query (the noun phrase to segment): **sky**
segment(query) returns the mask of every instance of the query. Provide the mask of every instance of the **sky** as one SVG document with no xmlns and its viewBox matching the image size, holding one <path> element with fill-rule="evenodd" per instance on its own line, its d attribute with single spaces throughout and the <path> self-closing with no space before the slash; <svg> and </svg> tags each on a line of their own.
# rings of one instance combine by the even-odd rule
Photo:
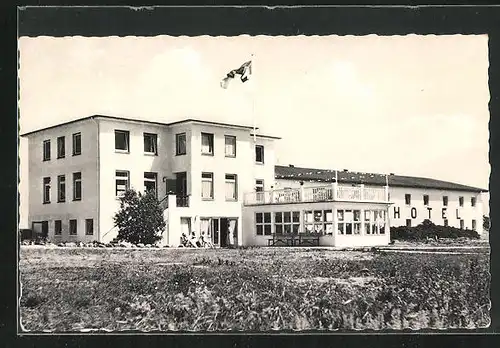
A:
<svg viewBox="0 0 500 348">
<path fill-rule="evenodd" d="M 429 177 L 488 189 L 490 169 L 488 159 L 489 143 L 488 36 L 482 35 L 419 36 L 370 36 L 304 36 L 172 37 L 168 36 L 87 38 L 78 36 L 61 38 L 41 37 L 19 39 L 20 123 L 21 133 L 94 114 L 100 114 L 167 122 L 190 118 L 259 126 L 260 133 L 282 137 L 277 146 L 278 164 L 328 169 L 335 169 Z M 228 71 L 237 68 L 252 57 L 252 79 L 244 84 L 235 79 L 225 91 L 219 84 Z M 26 173 L 26 143 L 21 142 L 21 173 Z"/>
</svg>

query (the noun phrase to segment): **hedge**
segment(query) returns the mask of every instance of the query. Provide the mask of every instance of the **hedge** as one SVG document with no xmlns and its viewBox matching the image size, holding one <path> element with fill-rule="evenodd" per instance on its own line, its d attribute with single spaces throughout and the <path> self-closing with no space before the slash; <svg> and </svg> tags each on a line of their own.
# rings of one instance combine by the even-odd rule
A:
<svg viewBox="0 0 500 348">
<path fill-rule="evenodd" d="M 420 240 L 430 238 L 434 239 L 437 238 L 449 238 L 453 239 L 460 238 L 479 239 L 480 237 L 476 231 L 466 229 L 462 229 L 449 226 L 436 225 L 429 220 L 424 220 L 422 224 L 412 227 L 402 226 L 390 228 L 391 240 Z"/>
</svg>

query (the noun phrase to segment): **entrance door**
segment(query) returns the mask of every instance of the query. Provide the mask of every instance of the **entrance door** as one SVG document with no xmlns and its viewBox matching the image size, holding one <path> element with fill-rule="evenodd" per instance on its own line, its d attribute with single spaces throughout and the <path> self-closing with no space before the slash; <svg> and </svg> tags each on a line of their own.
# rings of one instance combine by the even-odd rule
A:
<svg viewBox="0 0 500 348">
<path fill-rule="evenodd" d="M 236 246 L 238 245 L 238 240 L 237 219 L 228 219 L 228 231 L 231 245 Z"/>
<path fill-rule="evenodd" d="M 33 222 L 32 225 L 33 237 L 37 239 L 40 238 L 47 238 L 48 236 L 48 221 L 40 221 L 38 222 Z"/>
<path fill-rule="evenodd" d="M 220 246 L 223 247 L 227 247 L 228 245 L 228 219 L 226 218 L 220 218 Z"/>
<path fill-rule="evenodd" d="M 183 232 L 186 235 L 188 239 L 191 237 L 191 219 L 188 217 L 181 217 L 181 222 L 180 220 L 181 226 L 181 237 Z"/>
<path fill-rule="evenodd" d="M 175 173 L 176 177 L 176 181 L 177 195 L 182 196 L 187 196 L 187 173 L 185 172 L 178 172 L 180 173 Z"/>
<path fill-rule="evenodd" d="M 210 220 L 212 221 L 211 225 L 211 228 L 213 240 L 214 245 L 220 245 L 220 227 L 219 220 L 218 218 L 214 218 Z"/>
</svg>

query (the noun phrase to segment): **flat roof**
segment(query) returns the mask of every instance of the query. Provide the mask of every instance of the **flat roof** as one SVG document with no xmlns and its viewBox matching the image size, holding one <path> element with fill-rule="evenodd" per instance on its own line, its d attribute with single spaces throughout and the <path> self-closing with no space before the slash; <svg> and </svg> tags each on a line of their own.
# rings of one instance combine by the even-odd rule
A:
<svg viewBox="0 0 500 348">
<path fill-rule="evenodd" d="M 275 136 L 260 134 L 255 134 L 256 137 L 266 138 L 270 139 L 274 139 L 279 140 L 283 138 Z M 249 135 L 253 136 L 254 134 L 252 133 Z M 258 129 L 257 127 L 256 129 Z"/>
<path fill-rule="evenodd" d="M 460 184 L 428 178 L 419 177 L 405 176 L 390 174 L 387 178 L 389 186 L 396 187 L 421 188 L 458 191 L 477 192 L 487 192 L 489 190 Z M 290 166 L 275 165 L 275 178 L 279 179 L 303 181 L 335 182 L 335 174 L 336 170 L 307 168 Z M 338 183 L 360 184 L 364 184 L 381 186 L 385 186 L 386 182 L 386 174 L 367 173 L 337 170 Z"/>
<path fill-rule="evenodd" d="M 151 121 L 147 120 L 139 119 L 135 119 L 115 116 L 99 115 L 93 115 L 68 121 L 40 129 L 24 133 L 20 135 L 24 137 L 32 134 L 44 131 L 58 127 L 74 123 L 91 119 L 99 118 L 112 120 L 125 121 L 137 122 L 149 124 L 153 125 L 168 126 L 191 122 L 220 126 L 253 130 L 254 128 L 253 126 L 240 125 L 202 120 L 189 118 L 191 119 L 180 120 L 168 123 Z M 259 129 L 257 127 L 254 129 Z"/>
</svg>

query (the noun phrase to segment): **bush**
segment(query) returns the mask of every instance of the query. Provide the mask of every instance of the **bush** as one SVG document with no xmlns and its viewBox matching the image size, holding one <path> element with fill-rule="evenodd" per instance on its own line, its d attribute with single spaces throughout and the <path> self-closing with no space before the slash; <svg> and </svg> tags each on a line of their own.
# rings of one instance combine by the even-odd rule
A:
<svg viewBox="0 0 500 348">
<path fill-rule="evenodd" d="M 154 194 L 150 192 L 143 194 L 134 190 L 128 190 L 120 200 L 120 210 L 115 214 L 114 219 L 115 225 L 119 230 L 117 238 L 118 241 L 124 241 L 136 244 L 140 243 L 145 244 L 154 244 L 161 239 L 161 233 L 165 230 L 166 224 L 163 218 L 163 211 L 158 200 Z"/>
<path fill-rule="evenodd" d="M 448 238 L 455 239 L 460 238 L 479 239 L 480 237 L 477 231 L 461 229 L 449 226 L 436 225 L 429 220 L 424 220 L 420 225 L 413 227 L 402 226 L 390 228 L 391 239 L 402 240 L 424 240 L 428 238 Z"/>
</svg>

